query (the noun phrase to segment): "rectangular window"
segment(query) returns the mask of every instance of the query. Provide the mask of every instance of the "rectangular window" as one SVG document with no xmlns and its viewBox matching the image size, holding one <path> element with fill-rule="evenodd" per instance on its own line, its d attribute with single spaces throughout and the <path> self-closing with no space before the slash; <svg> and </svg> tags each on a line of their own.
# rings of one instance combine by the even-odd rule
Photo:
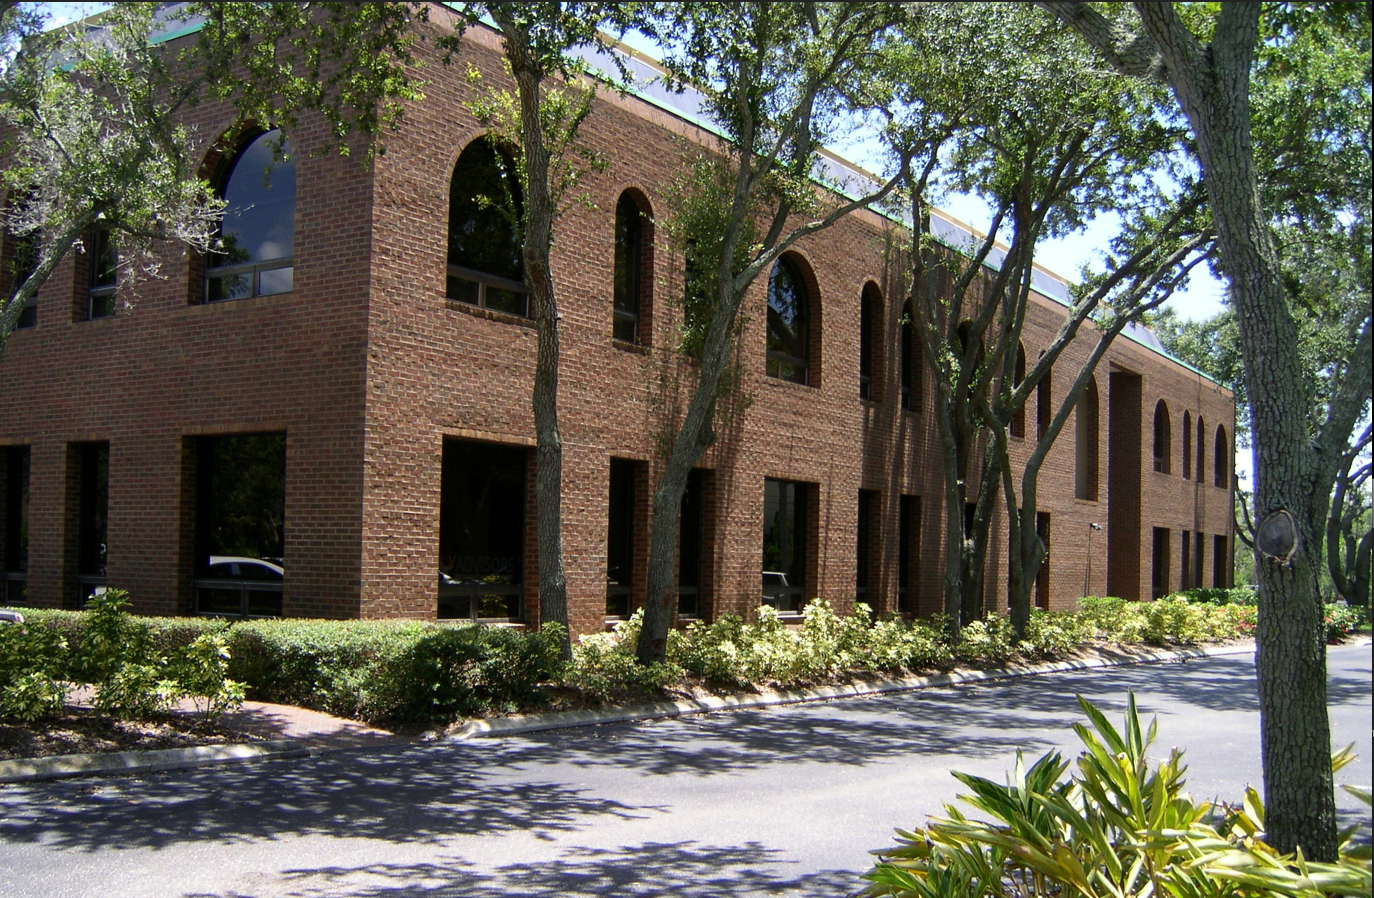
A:
<svg viewBox="0 0 1374 898">
<path fill-rule="evenodd" d="M 11 295 L 16 292 L 33 273 L 39 262 L 39 250 L 42 238 L 41 231 L 33 231 L 14 238 L 10 269 L 12 276 L 10 291 Z M 32 297 L 27 301 L 14 326 L 16 330 L 36 327 L 37 320 L 37 297 Z"/>
<path fill-rule="evenodd" d="M 1230 562 L 1227 550 L 1227 537 L 1223 535 L 1213 535 L 1213 588 L 1225 588 L 1230 586 Z"/>
<path fill-rule="evenodd" d="M 109 466 L 109 442 L 87 442 L 77 445 L 77 456 L 79 484 L 77 534 L 77 546 L 79 601 L 83 603 L 106 584 L 108 490 Z"/>
<path fill-rule="evenodd" d="M 441 619 L 463 619 L 485 621 L 517 621 L 522 618 L 524 599 L 523 575 L 525 555 L 528 451 L 522 448 L 468 441 L 444 440 L 442 461 L 437 615 Z"/>
<path fill-rule="evenodd" d="M 1180 590 L 1190 589 L 1194 584 L 1192 580 L 1192 556 L 1191 552 L 1192 542 L 1192 534 L 1188 531 L 1181 531 L 1181 547 Z"/>
<path fill-rule="evenodd" d="M 1152 565 L 1152 598 L 1158 599 L 1169 593 L 1170 547 L 1170 536 L 1168 528 L 1153 528 Z"/>
<path fill-rule="evenodd" d="M 1037 572 L 1035 582 L 1035 606 L 1044 610 L 1049 610 L 1050 604 L 1050 562 L 1051 540 L 1051 516 L 1049 512 L 1036 512 L 1036 531 L 1045 548 L 1045 555 Z"/>
<path fill-rule="evenodd" d="M 876 552 L 874 544 L 874 535 L 878 530 L 876 518 L 880 506 L 879 495 L 876 491 L 860 490 L 858 494 L 856 532 L 856 601 L 864 602 L 872 605 L 872 592 L 875 567 L 874 563 Z"/>
<path fill-rule="evenodd" d="M 88 276 L 86 311 L 85 319 L 90 320 L 111 317 L 115 314 L 115 304 L 117 285 L 118 254 L 109 231 L 101 229 L 90 233 L 90 247 L 87 258 Z"/>
<path fill-rule="evenodd" d="M 766 478 L 765 487 L 762 574 L 763 602 L 783 612 L 800 612 L 804 605 L 807 553 L 807 526 L 808 484 Z"/>
<path fill-rule="evenodd" d="M 1204 568 L 1205 534 L 1199 531 L 1194 534 L 1193 569 L 1191 580 L 1194 587 L 1202 587 L 1204 583 Z"/>
<path fill-rule="evenodd" d="M 201 614 L 249 617 L 281 616 L 283 609 L 283 570 L 286 436 L 283 432 L 199 438 L 197 442 L 196 495 L 195 611 Z"/>
<path fill-rule="evenodd" d="M 611 459 L 610 466 L 607 561 L 606 579 L 607 583 L 606 617 L 624 619 L 630 617 L 633 596 L 635 556 L 634 547 L 636 529 L 634 525 L 635 507 L 635 462 L 621 459 Z"/>
<path fill-rule="evenodd" d="M 921 501 L 919 497 L 902 496 L 899 503 L 898 552 L 898 571 L 899 579 L 897 611 L 911 613 L 915 611 L 919 579 L 919 562 L 921 538 Z"/>
<path fill-rule="evenodd" d="M 30 452 L 27 446 L 7 447 L 3 452 L 5 489 L 3 559 L 3 599 L 6 604 L 20 604 L 26 602 L 27 596 L 26 586 L 28 563 L 29 533 Z"/>
<path fill-rule="evenodd" d="M 688 477 L 687 488 L 682 501 L 679 536 L 678 571 L 679 617 L 698 618 L 702 615 L 701 592 L 703 575 L 704 513 L 704 485 L 705 471 L 692 469 Z"/>
</svg>

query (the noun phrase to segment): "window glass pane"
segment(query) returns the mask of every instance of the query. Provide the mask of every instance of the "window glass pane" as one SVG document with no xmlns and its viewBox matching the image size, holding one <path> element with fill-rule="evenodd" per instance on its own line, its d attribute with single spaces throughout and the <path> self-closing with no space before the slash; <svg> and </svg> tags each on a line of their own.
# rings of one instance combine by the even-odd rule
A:
<svg viewBox="0 0 1374 898">
<path fill-rule="evenodd" d="M 516 315 L 523 316 L 527 315 L 527 295 L 523 293 L 495 287 L 488 285 L 485 289 L 485 307 Z"/>
<path fill-rule="evenodd" d="M 635 475 L 633 462 L 612 458 L 610 465 L 607 560 L 607 615 L 628 617 L 633 581 L 635 527 L 634 529 Z"/>
<path fill-rule="evenodd" d="M 479 286 L 477 282 L 450 275 L 447 277 L 446 296 L 451 299 L 475 305 L 479 303 Z"/>
<path fill-rule="evenodd" d="M 110 287 L 116 285 L 118 257 L 110 232 L 105 230 L 98 230 L 93 233 L 89 260 L 90 288 Z"/>
<path fill-rule="evenodd" d="M 78 575 L 105 577 L 107 548 L 106 542 L 107 528 L 109 443 L 82 443 L 79 450 L 80 484 L 78 535 Z"/>
<path fill-rule="evenodd" d="M 780 610 L 800 610 L 805 578 L 805 489 L 803 484 L 767 479 L 765 485 L 763 552 L 763 586 L 765 599 L 774 602 Z"/>
<path fill-rule="evenodd" d="M 520 257 L 521 240 L 518 224 L 521 212 L 521 202 L 512 167 L 486 139 L 478 139 L 467 146 L 455 166 L 451 184 L 448 263 L 518 281 L 523 279 Z"/>
<path fill-rule="evenodd" d="M 260 135 L 238 155 L 226 180 L 222 194 L 227 204 L 221 228 L 223 252 L 214 254 L 210 262 L 211 267 L 292 258 L 294 249 L 295 175 L 294 161 L 276 162 L 273 157 L 273 148 L 281 134 L 275 130 Z"/>
<path fill-rule="evenodd" d="M 26 572 L 28 559 L 29 492 L 30 486 L 30 453 L 28 447 L 10 447 L 4 450 L 6 468 L 4 566 L 5 572 Z"/>
<path fill-rule="evenodd" d="M 293 267 L 264 270 L 259 273 L 259 294 L 265 296 L 291 292 L 293 285 Z"/>
<path fill-rule="evenodd" d="M 769 284 L 767 322 L 767 349 L 771 356 L 768 371 L 770 375 L 800 382 L 805 381 L 808 352 L 807 322 L 809 310 L 805 287 L 795 267 L 784 258 L 774 265 Z"/>
<path fill-rule="evenodd" d="M 521 615 L 526 503 L 525 472 L 527 453 L 522 449 L 468 441 L 446 440 L 443 446 L 440 506 L 438 612 L 440 618 L 479 618 L 518 619 Z"/>
<path fill-rule="evenodd" d="M 252 272 L 221 276 L 213 276 L 207 279 L 207 298 L 210 302 L 239 299 L 248 297 L 252 295 Z"/>
<path fill-rule="evenodd" d="M 615 338 L 629 342 L 635 342 L 639 309 L 642 218 L 638 207 L 630 195 L 622 195 L 617 206 L 615 235 L 614 286 Z"/>
<path fill-rule="evenodd" d="M 280 567 L 284 543 L 285 473 L 285 433 L 271 433 L 205 438 L 201 439 L 197 470 L 197 526 L 198 564 L 204 577 L 210 565 L 242 558 L 236 565 L 238 578 L 246 577 L 245 567 L 250 566 L 266 580 L 264 565 Z"/>
</svg>

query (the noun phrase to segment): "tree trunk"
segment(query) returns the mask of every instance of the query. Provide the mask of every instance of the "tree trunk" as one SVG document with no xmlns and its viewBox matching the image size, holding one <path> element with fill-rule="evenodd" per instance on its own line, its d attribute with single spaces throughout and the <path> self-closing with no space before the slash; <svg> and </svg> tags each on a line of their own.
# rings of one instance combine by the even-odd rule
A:
<svg viewBox="0 0 1374 898">
<path fill-rule="evenodd" d="M 1249 75 L 1258 29 L 1259 5 L 1223 4 L 1211 46 L 1204 49 L 1194 45 L 1169 4 L 1137 3 L 1142 20 L 1162 55 L 1168 80 L 1194 132 L 1237 321 L 1251 406 L 1255 478 L 1255 510 L 1258 518 L 1285 508 L 1297 519 L 1297 552 L 1287 564 L 1256 554 L 1259 593 L 1257 649 L 1267 840 L 1285 854 L 1301 847 L 1308 860 L 1335 861 L 1337 852 L 1324 630 L 1315 577 L 1325 511 L 1318 456 L 1307 435 L 1307 398 L 1298 357 L 1298 332 L 1286 304 L 1276 250 L 1259 200 L 1250 129 Z"/>
<path fill-rule="evenodd" d="M 538 554 L 540 626 L 555 623 L 563 627 L 561 653 L 566 660 L 571 658 L 567 594 L 561 534 L 562 449 L 557 410 L 559 356 L 559 315 L 550 266 L 550 248 L 554 209 L 549 187 L 549 156 L 540 119 L 540 90 L 542 78 L 528 50 L 529 34 L 504 21 L 505 52 L 516 81 L 519 100 L 523 159 L 525 167 L 525 231 L 522 256 L 537 325 L 538 343 L 532 402 L 536 436 L 536 523 Z"/>
</svg>

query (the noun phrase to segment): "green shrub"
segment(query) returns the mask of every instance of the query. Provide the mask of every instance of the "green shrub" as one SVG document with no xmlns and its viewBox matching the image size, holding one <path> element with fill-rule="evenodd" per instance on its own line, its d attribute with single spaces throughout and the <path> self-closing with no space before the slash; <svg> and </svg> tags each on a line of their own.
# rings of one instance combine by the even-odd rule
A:
<svg viewBox="0 0 1374 898">
<path fill-rule="evenodd" d="M 560 677 L 563 665 L 560 644 L 562 629 L 550 623 L 537 632 L 523 633 L 508 629 L 478 626 L 432 627 L 403 651 L 374 668 L 378 682 L 371 694 L 372 704 L 364 710 L 370 719 L 414 725 L 441 723 L 494 710 L 510 712 L 538 705 L 541 686 Z"/>
<path fill-rule="evenodd" d="M 1078 616 L 1069 612 L 1049 612 L 1033 609 L 1028 621 L 1024 640 L 1016 645 L 1017 653 L 1032 659 L 1052 659 L 1068 655 L 1084 641 Z"/>
<path fill-rule="evenodd" d="M 190 698 L 198 713 L 208 719 L 215 718 L 242 705 L 245 690 L 243 684 L 228 677 L 228 664 L 230 656 L 223 632 L 203 633 L 189 644 L 177 649 L 173 654 L 168 667 L 168 671 L 179 692 Z"/>
<path fill-rule="evenodd" d="M 397 621 L 341 621 L 290 619 L 241 621 L 232 626 L 226 635 L 229 654 L 228 677 L 245 684 L 248 696 L 254 699 L 315 709 L 344 717 L 364 719 L 366 708 L 379 706 L 370 692 L 379 686 L 374 668 L 389 663 L 436 625 Z"/>
<path fill-rule="evenodd" d="M 961 628 L 955 654 L 961 660 L 972 663 L 1003 664 L 1012 657 L 1014 636 L 1010 619 L 1003 616 L 994 614 L 968 624 Z"/>
<path fill-rule="evenodd" d="M 1026 768 L 1021 753 L 1005 785 L 962 772 L 953 775 L 972 791 L 961 799 L 989 819 L 970 819 L 952 804 L 923 828 L 897 831 L 897 846 L 876 850 L 879 861 L 864 877 L 869 883 L 863 895 L 873 898 L 1048 898 L 1052 896 L 1168 895 L 1177 898 L 1320 898 L 1323 894 L 1370 895 L 1371 879 L 1368 849 L 1346 840 L 1337 863 L 1316 863 L 1279 855 L 1263 841 L 1263 805 L 1257 792 L 1248 788 L 1241 808 L 1215 808 L 1186 794 L 1181 752 L 1176 749 L 1152 770 L 1147 753 L 1157 731 L 1154 722 L 1142 730 L 1133 695 L 1129 696 L 1124 731 L 1115 729 L 1098 709 L 1080 697 L 1079 701 L 1092 726 L 1074 724 L 1085 749 L 1072 767 L 1053 751 Z M 1332 765 L 1344 763 L 1349 756 L 1337 756 Z"/>
<path fill-rule="evenodd" d="M 1226 588 L 1212 587 L 1200 587 L 1181 591 L 1177 596 L 1194 603 L 1217 605 L 1247 605 L 1254 606 L 1257 602 L 1257 595 L 1255 590 L 1247 586 Z"/>
<path fill-rule="evenodd" d="M 1209 634 L 1207 611 L 1204 607 L 1194 605 L 1183 599 L 1170 597 L 1143 604 L 1146 620 L 1144 639 L 1150 644 L 1163 646 L 1172 643 L 1191 645 L 1205 640 Z"/>
<path fill-rule="evenodd" d="M 1365 606 L 1331 603 L 1324 606 L 1324 615 L 1325 637 L 1328 642 L 1336 642 L 1354 634 L 1368 621 Z"/>
<path fill-rule="evenodd" d="M 28 622 L 26 613 L 26 622 L 22 625 L 10 624 L 0 625 L 0 719 L 31 722 L 53 715 L 63 707 L 67 688 L 62 681 L 67 664 L 67 642 L 59 631 Z"/>
<path fill-rule="evenodd" d="M 639 665 L 634 654 L 643 612 L 638 610 L 631 619 L 617 624 L 614 632 L 583 636 L 575 646 L 573 663 L 565 683 L 594 703 L 609 703 L 659 696 L 669 687 L 680 682 L 686 673 L 683 668 L 673 662 Z M 670 631 L 670 642 L 681 635 L 680 631 Z"/>
</svg>

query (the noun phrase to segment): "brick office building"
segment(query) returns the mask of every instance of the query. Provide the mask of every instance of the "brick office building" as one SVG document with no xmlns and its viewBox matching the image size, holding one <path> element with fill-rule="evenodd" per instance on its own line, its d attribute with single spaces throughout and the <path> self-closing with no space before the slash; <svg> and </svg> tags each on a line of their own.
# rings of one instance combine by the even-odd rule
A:
<svg viewBox="0 0 1374 898">
<path fill-rule="evenodd" d="M 10 386 L 0 404 L 0 529 L 7 597 L 71 608 L 102 583 L 129 589 L 138 612 L 535 620 L 532 388 L 536 344 L 508 228 L 473 198 L 475 186 L 499 176 L 499 154 L 464 105 L 476 89 L 460 68 L 428 66 L 425 93 L 374 165 L 308 153 L 323 137 L 308 127 L 286 136 L 295 159 L 261 179 L 271 134 L 258 133 L 205 165 L 232 206 L 224 230 L 232 252 L 204 257 L 169 250 L 164 279 L 122 284 L 98 233 L 49 280 L 0 361 Z M 897 224 L 866 212 L 798 245 L 745 301 L 743 395 L 688 487 L 679 565 L 684 617 L 750 611 L 763 595 L 787 609 L 815 596 L 925 614 L 939 610 L 943 498 L 928 380 L 904 353 L 900 275 L 884 251 Z M 650 491 L 660 465 L 656 436 L 684 398 L 691 363 L 674 351 L 683 260 L 655 227 L 688 151 L 715 139 L 671 98 L 602 93 L 582 136 L 612 164 L 583 182 L 596 208 L 573 207 L 558 221 L 552 261 L 563 315 L 560 409 L 564 452 L 564 537 L 574 630 L 593 631 L 643 601 Z M 1043 470 L 1041 523 L 1052 549 L 1036 590 L 1040 605 L 1066 609 L 1083 593 L 1145 598 L 1182 586 L 1225 584 L 1230 576 L 1233 402 L 1227 390 L 1165 355 L 1141 333 L 1116 341 Z M 1033 355 L 1063 316 L 1064 284 L 1041 272 L 1023 348 Z M 471 29 L 463 53 L 494 82 L 502 78 L 497 36 Z M 202 134 L 225 133 L 233 123 L 225 110 L 205 105 L 192 113 Z M 1072 346 L 1043 394 L 1047 406 L 1089 347 Z M 990 608 L 1002 601 L 1004 537 L 987 578 Z M 6 272 L 24 250 L 6 238 Z M 1031 447 L 1017 439 L 1012 454 L 1023 461 Z"/>
</svg>

